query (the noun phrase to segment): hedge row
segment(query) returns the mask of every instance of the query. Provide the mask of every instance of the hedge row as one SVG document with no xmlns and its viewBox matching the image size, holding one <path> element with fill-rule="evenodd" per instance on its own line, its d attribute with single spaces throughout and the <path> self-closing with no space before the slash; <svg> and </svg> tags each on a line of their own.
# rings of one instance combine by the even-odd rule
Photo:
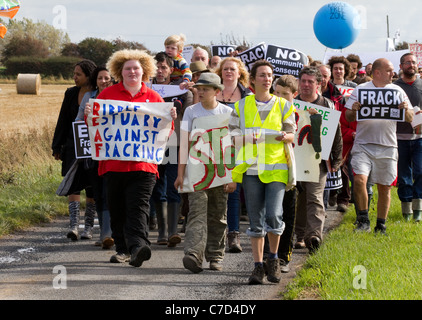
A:
<svg viewBox="0 0 422 320">
<path fill-rule="evenodd" d="M 51 76 L 67 78 L 72 78 L 73 76 L 74 65 L 82 59 L 75 57 L 65 57 L 63 56 L 47 58 L 40 58 L 25 56 L 21 57 L 14 57 L 9 59 L 5 64 L 6 69 L 5 72 L 6 75 L 16 75 L 20 73 L 31 73 L 40 74 L 43 76 Z"/>
</svg>

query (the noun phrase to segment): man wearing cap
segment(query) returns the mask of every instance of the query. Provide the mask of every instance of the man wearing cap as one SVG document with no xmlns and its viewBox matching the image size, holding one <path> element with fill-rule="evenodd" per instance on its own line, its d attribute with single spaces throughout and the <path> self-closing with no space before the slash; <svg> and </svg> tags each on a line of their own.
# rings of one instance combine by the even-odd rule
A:
<svg viewBox="0 0 422 320">
<path fill-rule="evenodd" d="M 202 263 L 204 258 L 210 262 L 209 269 L 218 271 L 222 270 L 222 264 L 225 248 L 225 235 L 227 224 L 227 205 L 228 193 L 233 192 L 236 188 L 236 183 L 230 183 L 224 185 L 188 193 L 189 207 L 189 218 L 186 226 L 185 241 L 183 264 L 185 268 L 194 273 L 198 273 L 202 271 Z M 216 96 L 224 87 L 221 83 L 220 77 L 212 72 L 202 73 L 197 83 L 193 86 L 198 90 L 199 103 L 190 106 L 185 111 L 181 125 L 181 142 L 180 155 L 178 169 L 178 176 L 175 182 L 175 188 L 183 192 L 183 183 L 191 142 L 188 137 L 193 129 L 193 123 L 196 118 L 207 117 L 233 112 L 231 108 L 217 101 Z"/>
</svg>

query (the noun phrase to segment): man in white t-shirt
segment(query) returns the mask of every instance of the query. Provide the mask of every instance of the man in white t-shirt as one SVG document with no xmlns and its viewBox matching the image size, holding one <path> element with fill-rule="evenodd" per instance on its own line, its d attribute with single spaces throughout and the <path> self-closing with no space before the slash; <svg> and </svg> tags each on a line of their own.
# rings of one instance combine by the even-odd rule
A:
<svg viewBox="0 0 422 320">
<path fill-rule="evenodd" d="M 377 184 L 379 197 L 377 205 L 377 222 L 374 231 L 385 234 L 386 230 L 385 223 L 390 205 L 390 200 L 391 185 L 395 181 L 397 174 L 397 163 L 398 157 L 396 131 L 396 121 L 390 120 L 386 120 L 370 119 L 365 121 L 358 121 L 353 149 L 351 150 L 352 160 L 351 164 L 355 175 L 354 180 L 354 188 L 355 204 L 357 207 L 357 231 L 370 231 L 370 223 L 368 215 L 368 197 L 366 187 L 368 180 L 373 184 Z M 394 66 L 389 60 L 383 58 L 376 60 L 373 64 L 373 81 L 359 85 L 353 92 L 345 106 L 348 110 L 346 112 L 346 117 L 347 121 L 356 121 L 356 113 L 362 106 L 359 100 L 359 90 L 364 89 L 372 89 L 383 88 L 399 90 L 402 102 L 399 105 L 399 109 L 405 109 L 405 121 L 410 123 L 413 119 L 413 108 L 405 92 L 398 86 L 391 83 L 394 72 Z"/>
</svg>

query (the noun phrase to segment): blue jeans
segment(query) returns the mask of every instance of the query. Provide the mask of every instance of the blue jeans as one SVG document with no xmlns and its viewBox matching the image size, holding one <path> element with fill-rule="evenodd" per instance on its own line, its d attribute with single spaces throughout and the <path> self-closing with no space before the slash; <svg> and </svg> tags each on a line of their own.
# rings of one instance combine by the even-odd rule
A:
<svg viewBox="0 0 422 320">
<path fill-rule="evenodd" d="M 251 237 L 264 237 L 268 231 L 277 235 L 281 235 L 284 229 L 283 214 L 283 201 L 286 185 L 280 182 L 262 183 L 257 175 L 252 175 L 244 174 L 243 179 L 243 185 L 247 210 L 250 222 L 250 226 L 247 230 L 247 235 Z"/>
<path fill-rule="evenodd" d="M 228 230 L 229 232 L 234 231 L 239 231 L 239 226 L 240 204 L 240 188 L 241 186 L 238 182 L 236 190 L 232 193 L 228 193 L 227 214 L 227 218 Z"/>
<path fill-rule="evenodd" d="M 398 140 L 398 150 L 399 154 L 398 167 L 398 179 L 397 181 L 398 189 L 397 193 L 401 202 L 412 202 L 412 199 L 422 199 L 422 139 L 415 140 Z"/>
</svg>

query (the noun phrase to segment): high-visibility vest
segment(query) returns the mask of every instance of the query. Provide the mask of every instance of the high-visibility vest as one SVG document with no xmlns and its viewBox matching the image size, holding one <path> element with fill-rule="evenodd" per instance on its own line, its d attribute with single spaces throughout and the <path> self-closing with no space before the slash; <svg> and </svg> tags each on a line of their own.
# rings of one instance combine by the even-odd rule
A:
<svg viewBox="0 0 422 320">
<path fill-rule="evenodd" d="M 288 173 L 288 165 L 283 142 L 274 140 L 275 136 L 282 130 L 282 124 L 294 111 L 293 104 L 287 109 L 285 99 L 277 97 L 275 102 L 271 110 L 263 123 L 262 122 L 256 104 L 254 95 L 250 95 L 239 101 L 235 105 L 235 109 L 240 119 L 240 128 L 244 136 L 248 132 L 256 132 L 258 137 L 266 137 L 265 142 L 261 142 L 257 144 L 247 143 L 239 150 L 236 160 L 236 166 L 232 171 L 232 178 L 234 182 L 242 183 L 243 175 L 252 165 L 256 163 L 260 180 L 264 183 L 268 183 L 276 181 L 287 184 L 289 176 Z M 271 133 L 273 134 L 271 139 Z"/>
</svg>

